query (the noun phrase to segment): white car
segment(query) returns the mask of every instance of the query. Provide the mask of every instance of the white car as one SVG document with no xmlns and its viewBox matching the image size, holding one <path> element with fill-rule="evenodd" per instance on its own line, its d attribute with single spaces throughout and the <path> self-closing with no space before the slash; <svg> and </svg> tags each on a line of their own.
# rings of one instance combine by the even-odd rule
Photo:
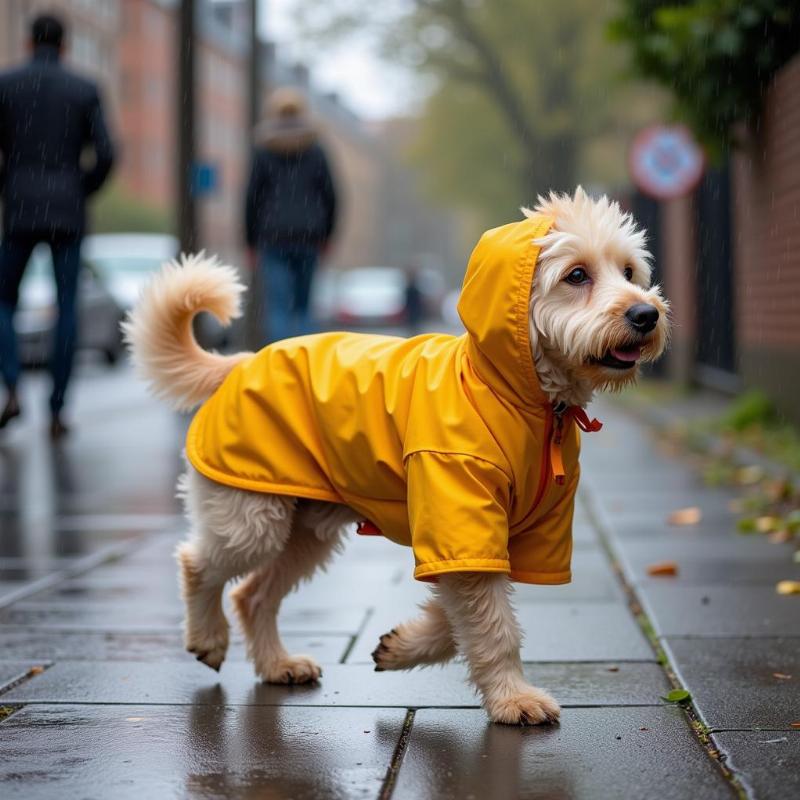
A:
<svg viewBox="0 0 800 800">
<path fill-rule="evenodd" d="M 348 326 L 391 324 L 401 324 L 405 321 L 407 279 L 402 269 L 391 267 L 365 267 L 346 270 L 339 275 L 335 290 L 334 317 L 337 323 Z"/>
<path fill-rule="evenodd" d="M 127 312 L 134 306 L 142 289 L 163 264 L 175 258 L 181 248 L 177 237 L 164 234 L 128 233 L 93 234 L 84 239 L 82 251 L 83 258 L 99 273 L 120 307 Z M 202 314 L 196 319 L 195 333 L 203 346 L 216 348 L 224 345 L 227 341 L 228 332 L 209 314 Z"/>
<path fill-rule="evenodd" d="M 82 256 L 100 273 L 119 306 L 125 311 L 130 310 L 135 303 L 142 288 L 163 263 L 174 258 L 181 247 L 176 237 L 164 234 L 137 234 L 115 233 L 90 235 L 85 238 L 82 247 Z"/>
</svg>

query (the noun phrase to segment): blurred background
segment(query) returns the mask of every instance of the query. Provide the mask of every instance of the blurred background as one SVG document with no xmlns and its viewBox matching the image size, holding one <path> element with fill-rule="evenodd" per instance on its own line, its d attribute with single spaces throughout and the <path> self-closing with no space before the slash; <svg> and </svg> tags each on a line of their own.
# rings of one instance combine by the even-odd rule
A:
<svg viewBox="0 0 800 800">
<path fill-rule="evenodd" d="M 90 264 L 85 295 L 104 320 L 115 317 L 109 299 L 125 310 L 135 296 L 143 273 L 178 248 L 208 250 L 235 264 L 244 264 L 243 207 L 254 129 L 271 87 L 294 86 L 306 94 L 332 163 L 342 208 L 334 244 L 315 280 L 312 307 L 321 325 L 396 325 L 404 320 L 404 277 L 411 268 L 420 281 L 426 315 L 437 326 L 455 326 L 455 296 L 470 248 L 484 228 L 518 218 L 518 208 L 550 189 L 570 190 L 579 182 L 594 192 L 610 192 L 648 227 L 658 277 L 673 303 L 676 324 L 672 352 L 659 371 L 680 384 L 698 383 L 731 392 L 755 387 L 797 422 L 800 369 L 798 198 L 800 192 L 798 14 L 794 2 L 586 0 L 482 2 L 478 0 L 390 0 L 379 5 L 358 0 L 183 0 L 5 0 L 0 9 L 0 67 L 24 60 L 30 19 L 37 11 L 53 11 L 68 24 L 66 63 L 100 83 L 119 157 L 113 178 L 93 202 L 85 259 Z M 647 182 L 647 152 L 636 156 L 634 143 L 678 121 L 687 125 L 689 143 L 667 144 L 656 160 L 692 158 L 691 147 L 702 148 L 703 166 L 669 185 Z M 38 360 L 50 319 L 44 252 L 26 278 L 19 322 L 28 361 Z M 118 337 L 82 324 L 83 339 L 113 363 L 119 354 Z M 240 335 L 257 340 L 258 326 Z"/>
<path fill-rule="evenodd" d="M 470 249 L 484 228 L 519 218 L 518 208 L 550 189 L 571 190 L 578 184 L 617 197 L 648 228 L 656 275 L 673 303 L 675 326 L 672 350 L 656 373 L 680 386 L 701 385 L 732 394 L 754 389 L 784 416 L 800 422 L 800 358 L 798 220 L 800 197 L 798 10 L 789 0 L 659 2 L 651 0 L 503 0 L 390 0 L 379 4 L 353 0 L 7 0 L 0 6 L 0 68 L 25 60 L 30 20 L 39 11 L 53 12 L 67 23 L 66 63 L 99 83 L 118 155 L 113 177 L 92 201 L 89 236 L 84 244 L 82 344 L 113 364 L 122 352 L 115 325 L 154 266 L 179 250 L 205 249 L 238 266 L 246 263 L 243 211 L 255 127 L 263 115 L 267 96 L 274 87 L 296 87 L 306 96 L 330 161 L 339 195 L 339 224 L 314 281 L 311 307 L 320 327 L 368 327 L 402 333 L 408 320 L 408 275 L 412 275 L 422 298 L 411 327 L 457 330 L 456 294 Z M 45 248 L 35 254 L 25 279 L 17 322 L 26 363 L 43 362 L 55 310 Z M 249 323 L 226 335 L 208 325 L 208 343 L 261 345 L 256 292 Z"/>
</svg>

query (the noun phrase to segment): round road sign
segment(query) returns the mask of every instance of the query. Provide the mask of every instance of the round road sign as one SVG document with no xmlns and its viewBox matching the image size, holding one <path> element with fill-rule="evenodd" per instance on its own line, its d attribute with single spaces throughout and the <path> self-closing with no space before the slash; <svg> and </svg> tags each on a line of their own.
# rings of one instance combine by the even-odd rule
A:
<svg viewBox="0 0 800 800">
<path fill-rule="evenodd" d="M 685 126 L 674 126 L 656 125 L 644 129 L 635 138 L 629 154 L 629 169 L 634 182 L 638 188 L 646 194 L 660 200 L 672 199 L 688 194 L 697 184 L 702 177 L 704 166 L 704 157 L 701 149 Z"/>
</svg>

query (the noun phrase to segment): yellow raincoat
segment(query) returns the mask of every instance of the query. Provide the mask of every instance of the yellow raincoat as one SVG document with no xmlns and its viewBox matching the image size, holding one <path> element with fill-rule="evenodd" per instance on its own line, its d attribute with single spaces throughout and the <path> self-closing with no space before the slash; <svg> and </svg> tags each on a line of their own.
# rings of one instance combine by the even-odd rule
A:
<svg viewBox="0 0 800 800">
<path fill-rule="evenodd" d="M 547 232 L 553 220 L 542 216 L 492 229 L 482 236 L 470 259 L 458 308 L 467 332 L 459 337 L 437 334 L 403 338 L 349 333 L 328 333 L 294 338 L 270 345 L 236 367 L 196 415 L 187 434 L 187 456 L 197 471 L 217 482 L 237 488 L 343 503 L 353 508 L 390 540 L 413 547 L 418 580 L 452 572 L 497 572 L 526 583 L 558 584 L 570 581 L 572 507 L 578 480 L 579 436 L 574 419 L 587 423 L 580 409 L 557 415 L 537 382 L 530 349 L 528 311 L 531 282 L 539 250 L 533 241 Z"/>
</svg>

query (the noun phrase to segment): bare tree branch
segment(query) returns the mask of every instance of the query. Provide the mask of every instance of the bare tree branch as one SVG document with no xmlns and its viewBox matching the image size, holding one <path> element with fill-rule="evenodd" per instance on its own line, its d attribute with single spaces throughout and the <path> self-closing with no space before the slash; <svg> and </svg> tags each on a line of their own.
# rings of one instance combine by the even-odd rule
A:
<svg viewBox="0 0 800 800">
<path fill-rule="evenodd" d="M 470 46 L 481 64 L 482 81 L 488 90 L 492 93 L 526 154 L 532 154 L 537 137 L 525 111 L 524 106 L 494 47 L 489 40 L 474 22 L 463 0 L 416 0 L 418 7 L 449 22 L 461 40 Z"/>
</svg>

